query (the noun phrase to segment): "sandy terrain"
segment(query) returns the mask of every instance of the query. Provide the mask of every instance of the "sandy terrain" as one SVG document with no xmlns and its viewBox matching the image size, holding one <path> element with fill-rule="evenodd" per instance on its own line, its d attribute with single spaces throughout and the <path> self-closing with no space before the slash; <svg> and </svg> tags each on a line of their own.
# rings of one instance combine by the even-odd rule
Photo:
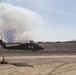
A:
<svg viewBox="0 0 76 75">
<path fill-rule="evenodd" d="M 22 51 L 18 50 L 18 51 L 13 50 L 11 51 L 5 50 L 1 48 L 0 49 L 0 62 L 2 58 L 2 56 L 5 56 L 6 60 L 6 61 L 10 62 L 7 64 L 0 64 L 0 75 L 76 75 L 76 54 L 75 56 L 76 52 L 75 54 L 76 50 L 75 52 L 76 48 L 75 49 L 76 45 L 76 44 L 65 44 L 67 45 L 60 44 L 46 45 L 44 44 L 46 48 L 46 50 L 42 51 Z M 12 64 L 13 63 L 20 63 L 28 66 L 17 66 Z M 29 66 L 27 65 L 31 65 L 32 66 Z"/>
<path fill-rule="evenodd" d="M 14 65 L 8 64 L 2 65 L 4 64 L 0 64 L 0 75 L 76 75 L 76 59 L 75 61 L 76 57 L 76 56 L 72 56 L 74 55 L 70 56 L 53 56 L 52 58 L 52 55 L 50 59 L 49 57 L 47 58 L 34 58 L 36 57 L 32 58 L 31 57 L 29 58 L 25 58 L 27 57 L 23 58 L 19 59 L 21 58 L 17 59 L 19 58 L 14 58 L 14 56 L 12 60 L 12 58 L 5 57 L 7 58 L 7 62 L 8 61 L 11 63 L 15 62 L 16 63 L 20 63 L 18 62 L 23 63 L 27 64 L 27 63 L 33 66 L 33 67 L 28 66 L 24 67 L 19 67 Z"/>
</svg>

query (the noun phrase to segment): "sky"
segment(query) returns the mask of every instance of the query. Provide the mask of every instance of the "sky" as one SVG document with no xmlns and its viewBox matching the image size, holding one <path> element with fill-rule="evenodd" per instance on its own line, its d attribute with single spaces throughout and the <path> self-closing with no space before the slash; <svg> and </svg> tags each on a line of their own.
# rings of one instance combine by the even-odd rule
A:
<svg viewBox="0 0 76 75">
<path fill-rule="evenodd" d="M 38 13 L 42 18 L 44 23 L 42 25 L 40 24 L 41 25 L 37 25 L 33 28 L 32 33 L 33 31 L 33 40 L 38 41 L 65 41 L 76 40 L 76 33 L 75 35 L 76 31 L 76 0 L 0 0 L 0 4 L 2 2 L 12 4 L 12 5 L 21 7 L 26 8 L 30 10 Z"/>
</svg>

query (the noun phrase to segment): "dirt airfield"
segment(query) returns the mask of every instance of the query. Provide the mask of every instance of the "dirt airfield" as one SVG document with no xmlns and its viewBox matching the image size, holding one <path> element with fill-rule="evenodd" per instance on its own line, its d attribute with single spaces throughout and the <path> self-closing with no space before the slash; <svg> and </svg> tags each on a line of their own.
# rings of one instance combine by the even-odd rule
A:
<svg viewBox="0 0 76 75">
<path fill-rule="evenodd" d="M 2 60 L 2 56 L 5 56 L 6 61 L 10 62 L 7 64 L 0 64 L 0 75 L 76 75 L 76 43 L 51 43 L 49 44 L 42 44 L 43 47 L 45 47 L 45 50 L 41 51 L 30 51 L 24 50 L 26 51 L 20 50 L 7 50 L 0 47 L 0 61 Z"/>
</svg>

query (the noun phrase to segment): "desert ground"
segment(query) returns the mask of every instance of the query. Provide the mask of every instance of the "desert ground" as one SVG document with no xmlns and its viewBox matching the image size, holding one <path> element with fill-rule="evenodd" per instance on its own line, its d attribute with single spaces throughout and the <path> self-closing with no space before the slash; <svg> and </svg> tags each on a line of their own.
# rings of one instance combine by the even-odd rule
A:
<svg viewBox="0 0 76 75">
<path fill-rule="evenodd" d="M 0 47 L 0 61 L 1 61 L 3 56 L 5 56 L 6 61 L 10 62 L 7 64 L 0 64 L 0 75 L 76 75 L 76 43 L 51 43 L 49 44 L 41 44 L 45 49 L 46 50 L 38 51 L 34 51 L 30 50 L 32 51 L 24 50 L 12 50 L 2 49 L 4 48 Z"/>
</svg>

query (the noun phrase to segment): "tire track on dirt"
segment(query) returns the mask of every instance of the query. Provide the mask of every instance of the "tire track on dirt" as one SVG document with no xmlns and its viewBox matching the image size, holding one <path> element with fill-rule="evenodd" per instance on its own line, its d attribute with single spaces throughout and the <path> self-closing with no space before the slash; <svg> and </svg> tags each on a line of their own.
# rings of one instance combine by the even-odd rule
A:
<svg viewBox="0 0 76 75">
<path fill-rule="evenodd" d="M 46 75 L 53 75 L 54 72 L 59 68 L 67 64 L 64 63 L 60 65 L 55 68 Z"/>
<path fill-rule="evenodd" d="M 69 72 L 70 71 L 76 70 L 76 67 L 75 68 L 76 64 L 71 65 L 71 64 L 67 63 L 57 66 L 56 68 L 52 70 L 51 72 L 46 75 L 60 75 L 61 73 Z M 66 68 L 65 66 L 67 66 Z M 64 67 L 63 69 L 62 67 Z M 62 68 L 62 69 L 61 68 Z"/>
</svg>

